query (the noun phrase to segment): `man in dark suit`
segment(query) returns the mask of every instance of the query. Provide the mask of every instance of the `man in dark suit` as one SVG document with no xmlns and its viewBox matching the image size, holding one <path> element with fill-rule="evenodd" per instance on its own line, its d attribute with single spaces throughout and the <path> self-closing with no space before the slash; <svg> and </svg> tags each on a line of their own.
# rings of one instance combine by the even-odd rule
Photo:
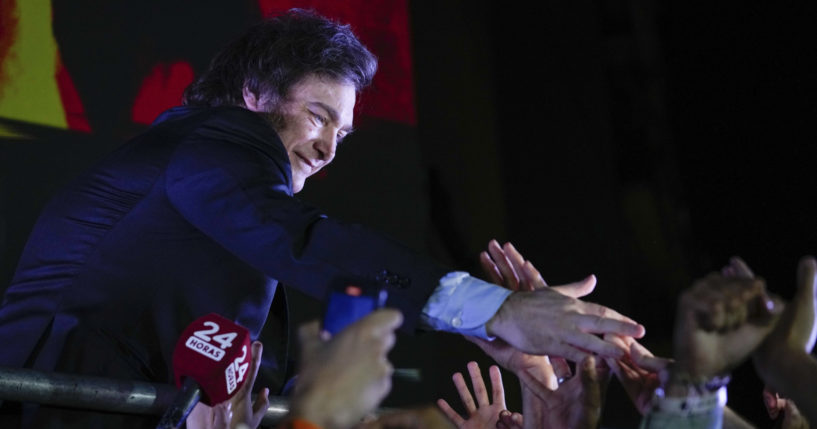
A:
<svg viewBox="0 0 817 429">
<path fill-rule="evenodd" d="M 548 290 L 515 293 L 440 266 L 361 226 L 341 224 L 293 197 L 307 179 L 333 160 L 338 142 L 351 132 L 357 93 L 371 81 L 377 62 L 347 27 L 310 13 L 294 11 L 254 27 L 215 57 L 210 67 L 185 93 L 185 106 L 166 111 L 148 131 L 130 141 L 67 187 L 45 209 L 32 232 L 0 312 L 0 341 L 16 346 L 0 350 L 0 365 L 167 382 L 172 379 L 171 354 L 178 335 L 194 318 L 214 311 L 247 327 L 256 338 L 265 322 L 285 325 L 285 314 L 268 315 L 279 280 L 321 299 L 330 285 L 346 280 L 380 282 L 389 292 L 387 305 L 404 313 L 403 330 L 435 329 L 504 340 L 527 353 L 555 353 L 572 359 L 589 351 L 619 357 L 622 351 L 591 334 L 610 332 L 640 337 L 644 328 L 613 311 Z M 70 418 L 91 425 L 76 413 L 25 405 L 24 423 L 41 426 Z M 267 362 L 281 371 L 286 341 L 279 345 L 266 344 L 275 362 Z M 593 287 L 588 282 L 561 290 L 579 296 Z"/>
</svg>

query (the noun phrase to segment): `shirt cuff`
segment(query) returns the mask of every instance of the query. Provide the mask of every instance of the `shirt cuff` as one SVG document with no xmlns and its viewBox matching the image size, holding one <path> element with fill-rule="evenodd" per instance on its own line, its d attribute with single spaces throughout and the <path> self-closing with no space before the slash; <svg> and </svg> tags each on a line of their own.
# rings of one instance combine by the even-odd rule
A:
<svg viewBox="0 0 817 429">
<path fill-rule="evenodd" d="M 433 292 L 423 309 L 420 316 L 420 321 L 430 329 L 478 337 L 488 340 L 494 340 L 487 333 L 485 325 L 494 315 L 502 304 L 512 291 L 471 276 L 465 272 L 452 272 L 445 275 L 438 286 Z"/>
</svg>

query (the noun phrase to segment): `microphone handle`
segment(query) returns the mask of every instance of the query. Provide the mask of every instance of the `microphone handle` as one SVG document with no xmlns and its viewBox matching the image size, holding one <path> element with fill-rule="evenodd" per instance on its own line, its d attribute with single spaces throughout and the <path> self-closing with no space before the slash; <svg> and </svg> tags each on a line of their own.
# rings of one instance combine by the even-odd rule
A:
<svg viewBox="0 0 817 429">
<path fill-rule="evenodd" d="M 195 406 L 201 400 L 201 389 L 197 382 L 191 377 L 185 377 L 182 386 L 170 406 L 163 415 L 156 428 L 159 429 L 175 429 L 181 426 L 185 421 L 187 417 Z"/>
</svg>

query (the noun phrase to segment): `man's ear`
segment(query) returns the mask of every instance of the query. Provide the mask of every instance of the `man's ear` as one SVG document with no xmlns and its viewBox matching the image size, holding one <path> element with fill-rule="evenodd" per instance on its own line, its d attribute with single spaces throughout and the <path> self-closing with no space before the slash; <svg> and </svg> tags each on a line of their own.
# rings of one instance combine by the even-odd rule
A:
<svg viewBox="0 0 817 429">
<path fill-rule="evenodd" d="M 261 107 L 259 101 L 255 94 L 251 91 L 245 86 L 242 91 L 243 98 L 245 106 L 248 110 L 255 112 L 261 112 Z"/>
</svg>

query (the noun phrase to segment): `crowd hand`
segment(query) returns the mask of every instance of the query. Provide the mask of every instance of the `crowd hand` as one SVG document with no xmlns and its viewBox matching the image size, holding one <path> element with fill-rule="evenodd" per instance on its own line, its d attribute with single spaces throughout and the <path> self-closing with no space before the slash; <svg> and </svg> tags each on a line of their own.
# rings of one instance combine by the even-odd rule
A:
<svg viewBox="0 0 817 429">
<path fill-rule="evenodd" d="M 630 354 L 621 359 L 605 358 L 605 362 L 610 368 L 625 390 L 636 408 L 643 415 L 648 411 L 655 391 L 666 378 L 666 372 L 672 360 L 654 356 L 648 349 L 630 337 L 623 337 L 607 334 L 605 340 L 618 343 L 620 347 L 629 348 Z"/>
<path fill-rule="evenodd" d="M 291 403 L 290 416 L 307 420 L 325 429 L 348 428 L 359 422 L 364 415 L 374 409 L 390 390 L 393 369 L 386 356 L 395 343 L 395 331 L 402 322 L 402 315 L 394 309 L 382 309 L 374 312 L 343 330 L 335 338 L 327 339 L 328 334 L 320 331 L 318 323 L 314 322 L 301 327 L 299 334 L 302 344 L 301 368 Z"/>
<path fill-rule="evenodd" d="M 501 412 L 506 409 L 503 385 L 499 368 L 493 364 L 489 369 L 492 391 L 492 403 L 489 399 L 487 390 L 477 363 L 472 361 L 467 366 L 476 399 L 476 403 L 467 386 L 462 374 L 458 372 L 453 375 L 453 381 L 468 415 L 465 419 L 457 413 L 444 399 L 438 399 L 437 404 L 442 411 L 458 429 L 492 429 L 497 427 L 497 423 Z"/>
<path fill-rule="evenodd" d="M 619 360 L 606 358 L 605 361 L 619 380 L 636 408 L 641 414 L 645 414 L 649 409 L 651 400 L 655 391 L 662 383 L 667 381 L 668 376 L 667 372 L 673 360 L 654 356 L 649 350 L 632 338 L 606 334 L 604 340 L 617 343 L 621 347 L 625 347 L 630 350 L 629 355 Z M 742 259 L 735 257 L 720 271 L 724 278 L 753 279 L 754 275 L 749 267 Z"/>
<path fill-rule="evenodd" d="M 474 337 L 465 337 L 478 346 L 501 366 L 513 372 L 525 386 L 538 396 L 543 397 L 550 391 L 555 390 L 558 386 L 558 380 L 553 367 L 547 356 L 526 354 L 517 350 L 500 339 L 489 341 Z"/>
<path fill-rule="evenodd" d="M 782 412 L 783 417 L 781 424 L 781 429 L 809 429 L 809 423 L 800 412 L 792 400 L 782 398 L 767 387 L 763 391 L 763 398 L 769 417 L 774 420 L 778 418 Z"/>
<path fill-rule="evenodd" d="M 755 349 L 771 330 L 783 306 L 767 294 L 763 280 L 747 278 L 743 276 L 729 277 L 713 273 L 703 279 L 699 280 L 680 297 L 678 306 L 674 336 L 674 352 L 677 366 L 672 371 L 697 379 L 704 379 L 725 373 L 743 360 Z"/>
<path fill-rule="evenodd" d="M 817 400 L 813 392 L 813 374 L 817 374 L 817 362 L 809 355 L 814 347 L 817 336 L 817 324 L 814 319 L 817 308 L 817 263 L 813 257 L 804 257 L 799 262 L 797 274 L 797 289 L 792 302 L 788 304 L 775 328 L 753 355 L 753 362 L 758 373 L 772 392 L 779 392 L 797 403 L 812 423 L 817 422 Z"/>
<path fill-rule="evenodd" d="M 480 253 L 480 263 L 485 273 L 492 282 L 514 291 L 520 290 L 531 291 L 548 286 L 541 275 L 531 262 L 524 259 L 511 243 L 506 243 L 502 246 L 495 240 L 491 240 L 488 245 L 488 250 Z"/>
<path fill-rule="evenodd" d="M 544 390 L 553 390 L 558 386 L 557 378 L 565 378 L 570 376 L 570 369 L 566 362 L 563 358 L 554 358 L 552 362 L 547 356 L 527 354 L 512 347 L 502 340 L 487 341 L 473 337 L 465 337 L 477 345 L 500 365 L 511 371 L 537 395 L 544 395 Z M 501 247 L 496 240 L 490 240 L 488 249 L 480 254 L 480 262 L 485 273 L 493 282 L 511 290 L 534 290 L 548 286 L 538 271 L 530 261 L 526 261 L 510 242 Z M 579 292 L 589 293 L 591 289 Z"/>
<path fill-rule="evenodd" d="M 431 405 L 423 407 L 392 412 L 381 415 L 374 419 L 361 424 L 355 427 L 357 429 L 453 429 L 454 427 L 452 423 L 441 411 L 438 407 Z"/>
<path fill-rule="evenodd" d="M 522 392 L 523 400 L 524 429 L 544 428 L 553 429 L 595 429 L 599 424 L 604 396 L 609 379 L 609 369 L 604 362 L 589 354 L 577 366 L 577 374 L 562 384 L 554 391 L 548 393 L 545 399 L 541 399 L 523 386 Z"/>
<path fill-rule="evenodd" d="M 480 252 L 480 263 L 485 273 L 492 282 L 514 291 L 533 291 L 548 287 L 548 285 L 542 277 L 540 273 L 530 261 L 525 259 L 509 241 L 502 246 L 495 240 L 490 240 L 487 251 Z M 586 280 L 562 286 L 553 286 L 552 289 L 574 298 L 580 298 L 589 294 L 594 290 L 596 284 L 594 276 L 592 281 Z"/>
<path fill-rule="evenodd" d="M 215 429 L 258 428 L 269 406 L 269 389 L 265 388 L 259 393 L 255 401 L 251 400 L 251 395 L 260 365 L 263 348 L 262 342 L 254 341 L 251 347 L 251 364 L 246 374 L 248 378 L 232 398 L 214 406 L 210 407 L 202 403 L 198 403 L 187 419 L 186 424 L 189 429 Z"/>
<path fill-rule="evenodd" d="M 232 417 L 231 402 L 228 400 L 211 407 L 199 402 L 187 417 L 186 422 L 186 427 L 190 429 L 227 429 L 231 423 Z"/>
</svg>

